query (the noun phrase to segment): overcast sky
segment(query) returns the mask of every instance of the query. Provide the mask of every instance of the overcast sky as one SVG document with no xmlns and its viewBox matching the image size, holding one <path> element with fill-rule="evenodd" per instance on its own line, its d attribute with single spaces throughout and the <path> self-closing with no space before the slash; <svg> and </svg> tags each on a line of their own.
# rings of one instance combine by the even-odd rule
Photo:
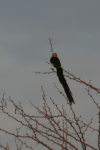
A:
<svg viewBox="0 0 100 150">
<path fill-rule="evenodd" d="M 30 105 L 29 101 L 31 101 L 37 106 L 38 104 L 43 105 L 42 96 L 41 85 L 46 90 L 47 102 L 51 101 L 49 100 L 50 95 L 58 105 L 66 104 L 65 99 L 61 99 L 60 95 L 54 87 L 54 83 L 64 92 L 62 87 L 59 82 L 56 74 L 43 75 L 39 74 L 35 75 L 34 71 L 49 72 L 51 67 L 51 66 L 46 63 L 47 60 L 49 62 L 52 53 L 50 51 L 49 38 L 53 39 L 52 40 L 53 46 L 53 50 L 57 53 L 60 60 L 63 68 L 78 77 L 87 82 L 91 79 L 92 81 L 92 85 L 100 89 L 100 1 L 88 0 L 31 0 L 11 0 L 3 1 L 5 0 L 0 0 L 0 99 L 5 91 L 5 98 L 11 97 L 16 103 L 21 102 L 24 108 L 30 109 Z M 85 90 L 85 86 L 78 83 L 70 80 L 66 78 L 69 85 L 73 94 L 76 105 L 72 106 L 78 115 L 82 115 L 87 124 L 93 116 L 94 121 L 93 123 L 95 127 L 98 127 L 98 122 L 97 113 L 98 111 L 90 98 Z M 95 137 L 96 140 L 92 140 L 93 145 L 97 148 L 97 137 Z M 96 101 L 99 102 L 100 97 L 96 95 Z M 5 118 L 1 117 L 2 121 L 3 126 Z M 96 93 L 94 93 L 95 98 Z"/>
</svg>

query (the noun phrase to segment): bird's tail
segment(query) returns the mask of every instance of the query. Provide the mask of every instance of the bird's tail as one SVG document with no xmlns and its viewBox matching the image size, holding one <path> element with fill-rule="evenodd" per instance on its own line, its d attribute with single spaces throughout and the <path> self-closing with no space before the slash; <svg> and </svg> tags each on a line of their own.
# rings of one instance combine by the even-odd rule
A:
<svg viewBox="0 0 100 150">
<path fill-rule="evenodd" d="M 59 79 L 59 80 L 62 85 L 69 100 L 71 106 L 73 102 L 74 103 L 75 103 L 73 98 L 72 95 L 72 94 L 68 85 L 64 77 L 63 73 L 63 69 L 62 68 L 58 68 L 57 66 L 57 75 Z"/>
</svg>

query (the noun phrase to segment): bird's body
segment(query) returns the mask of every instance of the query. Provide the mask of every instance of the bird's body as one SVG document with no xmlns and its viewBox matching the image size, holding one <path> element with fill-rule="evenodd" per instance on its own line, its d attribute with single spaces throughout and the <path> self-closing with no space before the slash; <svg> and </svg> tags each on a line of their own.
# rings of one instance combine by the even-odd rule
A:
<svg viewBox="0 0 100 150">
<path fill-rule="evenodd" d="M 57 69 L 57 75 L 59 80 L 62 85 L 69 100 L 70 104 L 75 103 L 73 98 L 72 95 L 72 94 L 68 85 L 65 79 L 63 74 L 63 70 L 61 66 L 61 64 L 59 58 L 58 58 L 56 53 L 53 53 L 51 58 L 50 61 L 53 66 Z"/>
</svg>

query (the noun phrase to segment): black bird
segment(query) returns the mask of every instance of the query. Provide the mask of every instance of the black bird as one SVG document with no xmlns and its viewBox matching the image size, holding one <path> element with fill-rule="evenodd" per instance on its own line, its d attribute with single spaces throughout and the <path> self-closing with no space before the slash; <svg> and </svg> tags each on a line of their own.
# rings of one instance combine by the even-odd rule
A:
<svg viewBox="0 0 100 150">
<path fill-rule="evenodd" d="M 75 103 L 73 98 L 72 95 L 72 94 L 68 85 L 65 79 L 63 74 L 63 70 L 61 66 L 61 64 L 59 58 L 58 58 L 56 53 L 53 53 L 51 57 L 50 61 L 53 67 L 54 66 L 57 70 L 57 75 L 59 80 L 62 85 L 69 100 L 71 106 L 72 103 Z"/>
</svg>

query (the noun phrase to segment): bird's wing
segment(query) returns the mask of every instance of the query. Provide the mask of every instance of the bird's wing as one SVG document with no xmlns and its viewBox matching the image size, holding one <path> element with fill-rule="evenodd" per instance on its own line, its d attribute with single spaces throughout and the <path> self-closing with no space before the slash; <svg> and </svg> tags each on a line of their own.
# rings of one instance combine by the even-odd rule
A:
<svg viewBox="0 0 100 150">
<path fill-rule="evenodd" d="M 50 61 L 54 66 L 54 67 L 58 68 L 56 67 L 61 67 L 61 65 L 60 60 L 56 57 L 51 57 Z"/>
</svg>

